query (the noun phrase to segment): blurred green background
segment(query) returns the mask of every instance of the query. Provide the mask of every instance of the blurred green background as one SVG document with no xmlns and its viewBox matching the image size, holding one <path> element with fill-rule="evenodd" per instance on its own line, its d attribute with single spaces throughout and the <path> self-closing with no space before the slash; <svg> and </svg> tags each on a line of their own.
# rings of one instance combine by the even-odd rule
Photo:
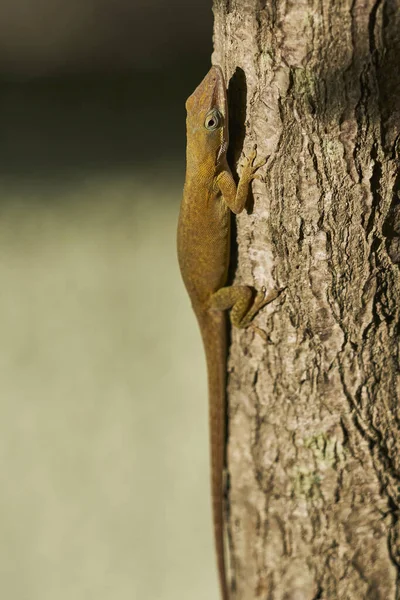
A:
<svg viewBox="0 0 400 600">
<path fill-rule="evenodd" d="M 2 335 L 0 394 L 0 596 L 9 600 L 183 600 L 218 599 L 212 536 L 208 482 L 208 453 L 205 367 L 199 335 L 178 272 L 175 249 L 175 229 L 184 176 L 185 126 L 184 101 L 208 70 L 211 51 L 212 12 L 209 2 L 139 2 L 94 0 L 10 1 L 0 6 L 0 141 L 1 216 L 0 221 L 0 328 Z"/>
</svg>

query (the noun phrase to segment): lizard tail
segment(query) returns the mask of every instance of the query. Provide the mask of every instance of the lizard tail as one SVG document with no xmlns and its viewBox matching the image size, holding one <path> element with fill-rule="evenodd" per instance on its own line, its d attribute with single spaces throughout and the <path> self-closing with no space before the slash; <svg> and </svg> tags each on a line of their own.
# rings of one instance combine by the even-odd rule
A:
<svg viewBox="0 0 400 600">
<path fill-rule="evenodd" d="M 228 586 L 226 572 L 224 537 L 224 472 L 226 461 L 226 381 L 227 339 L 226 314 L 218 311 L 201 315 L 200 325 L 207 362 L 209 405 L 209 422 L 211 473 L 211 488 L 214 534 L 218 571 L 222 600 L 229 600 Z"/>
</svg>

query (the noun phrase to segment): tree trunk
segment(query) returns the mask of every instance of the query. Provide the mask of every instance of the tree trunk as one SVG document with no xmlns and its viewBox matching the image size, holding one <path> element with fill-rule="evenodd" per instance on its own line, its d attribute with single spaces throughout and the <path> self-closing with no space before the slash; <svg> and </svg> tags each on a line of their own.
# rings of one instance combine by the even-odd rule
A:
<svg viewBox="0 0 400 600">
<path fill-rule="evenodd" d="M 266 599 L 271 600 L 394 600 L 400 598 L 399 447 L 399 413 L 400 209 L 398 163 L 400 120 L 400 0 L 215 0 L 214 64 L 219 64 L 227 75 L 230 110 L 230 162 L 240 172 L 240 156 L 257 143 L 259 158 L 270 155 L 267 165 L 260 170 L 266 181 L 254 181 L 252 206 L 237 219 L 238 254 L 235 281 L 261 287 L 285 287 L 285 291 L 254 320 L 266 334 L 266 340 L 253 329 L 232 332 L 229 366 L 228 512 L 227 516 L 232 597 L 238 600 Z"/>
</svg>

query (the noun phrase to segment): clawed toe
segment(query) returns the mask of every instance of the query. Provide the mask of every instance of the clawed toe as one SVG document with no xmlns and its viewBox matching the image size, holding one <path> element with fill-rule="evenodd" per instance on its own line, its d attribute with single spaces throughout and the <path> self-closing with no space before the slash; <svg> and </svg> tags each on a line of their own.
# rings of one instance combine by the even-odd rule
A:
<svg viewBox="0 0 400 600">
<path fill-rule="evenodd" d="M 248 158 L 248 162 L 254 169 L 256 168 L 254 165 L 254 160 L 256 159 L 257 155 L 257 146 L 255 143 L 250 154 Z"/>
<path fill-rule="evenodd" d="M 268 341 L 268 336 L 266 332 L 257 326 L 252 323 L 251 325 L 251 329 L 258 335 L 266 342 Z"/>
<path fill-rule="evenodd" d="M 266 165 L 266 164 L 268 160 L 269 156 L 267 156 L 255 165 L 253 165 L 253 168 L 256 170 Z"/>
<path fill-rule="evenodd" d="M 268 294 L 265 286 L 263 286 L 256 296 L 254 303 L 259 309 L 265 306 L 277 298 L 280 294 L 285 288 L 275 289 L 271 290 Z"/>
<path fill-rule="evenodd" d="M 258 291 L 254 300 L 254 304 L 258 309 L 262 307 L 264 305 L 266 298 L 266 288 L 263 286 L 260 291 Z"/>
<path fill-rule="evenodd" d="M 254 174 L 251 176 L 251 180 L 258 180 L 264 183 L 265 182 L 265 178 L 261 175 L 257 174 Z"/>
</svg>

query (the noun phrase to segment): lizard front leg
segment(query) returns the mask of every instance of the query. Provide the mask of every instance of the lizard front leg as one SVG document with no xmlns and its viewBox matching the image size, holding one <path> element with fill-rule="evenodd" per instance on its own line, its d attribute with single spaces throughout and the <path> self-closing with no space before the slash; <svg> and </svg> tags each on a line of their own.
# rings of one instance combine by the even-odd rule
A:
<svg viewBox="0 0 400 600">
<path fill-rule="evenodd" d="M 258 169 L 266 164 L 267 160 L 266 158 L 254 165 L 256 154 L 256 147 L 254 147 L 250 155 L 246 160 L 240 179 L 237 186 L 234 180 L 231 172 L 228 166 L 217 176 L 216 183 L 222 195 L 224 201 L 233 213 L 238 214 L 242 212 L 245 206 L 247 199 L 250 185 L 252 180 L 258 177 L 255 173 Z"/>
</svg>

